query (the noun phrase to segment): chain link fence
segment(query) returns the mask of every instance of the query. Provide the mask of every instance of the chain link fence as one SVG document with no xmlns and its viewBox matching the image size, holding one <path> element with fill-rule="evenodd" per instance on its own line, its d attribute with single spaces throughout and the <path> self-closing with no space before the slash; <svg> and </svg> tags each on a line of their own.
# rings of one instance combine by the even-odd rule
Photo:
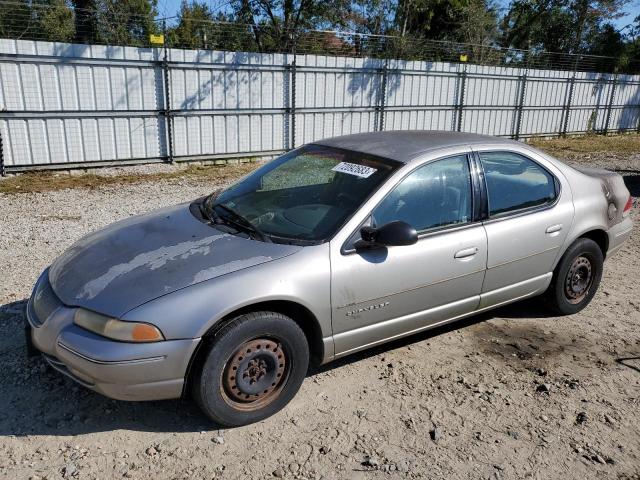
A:
<svg viewBox="0 0 640 480">
<path fill-rule="evenodd" d="M 264 53 L 289 53 L 446 62 L 466 62 L 481 65 L 563 70 L 594 71 L 608 73 L 635 73 L 640 71 L 640 60 L 581 54 L 570 54 L 503 48 L 492 45 L 479 45 L 431 40 L 410 36 L 391 36 L 327 30 L 291 30 L 281 27 L 230 22 L 218 22 L 189 18 L 179 23 L 177 17 L 155 18 L 153 10 L 143 13 L 115 8 L 108 3 L 100 11 L 73 7 L 63 0 L 52 0 L 46 3 L 0 0 L 0 38 L 108 45 L 146 47 L 157 46 L 160 38 L 170 48 L 236 51 Z"/>
</svg>

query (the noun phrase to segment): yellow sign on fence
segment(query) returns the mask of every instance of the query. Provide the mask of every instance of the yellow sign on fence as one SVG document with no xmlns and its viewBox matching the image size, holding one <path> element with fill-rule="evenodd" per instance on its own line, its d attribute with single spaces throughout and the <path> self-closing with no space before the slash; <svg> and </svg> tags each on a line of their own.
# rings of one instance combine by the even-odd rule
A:
<svg viewBox="0 0 640 480">
<path fill-rule="evenodd" d="M 149 36 L 149 40 L 151 44 L 158 45 L 163 45 L 164 43 L 164 35 L 162 34 L 150 34 Z"/>
<path fill-rule="evenodd" d="M 460 61 L 463 62 L 467 62 L 468 58 L 467 54 L 461 54 L 460 57 Z"/>
</svg>

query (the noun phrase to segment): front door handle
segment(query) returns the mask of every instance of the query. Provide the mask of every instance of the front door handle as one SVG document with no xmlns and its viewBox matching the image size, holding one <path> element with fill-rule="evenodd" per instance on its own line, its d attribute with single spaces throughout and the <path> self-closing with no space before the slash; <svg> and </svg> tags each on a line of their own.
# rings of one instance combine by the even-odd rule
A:
<svg viewBox="0 0 640 480">
<path fill-rule="evenodd" d="M 458 259 L 470 257 L 475 255 L 478 251 L 478 247 L 471 247 L 461 250 L 457 251 L 454 255 L 454 258 Z"/>
<path fill-rule="evenodd" d="M 561 224 L 554 224 L 556 225 L 552 225 L 546 228 L 545 233 L 550 234 L 556 233 L 561 231 L 563 227 L 563 225 Z"/>
</svg>

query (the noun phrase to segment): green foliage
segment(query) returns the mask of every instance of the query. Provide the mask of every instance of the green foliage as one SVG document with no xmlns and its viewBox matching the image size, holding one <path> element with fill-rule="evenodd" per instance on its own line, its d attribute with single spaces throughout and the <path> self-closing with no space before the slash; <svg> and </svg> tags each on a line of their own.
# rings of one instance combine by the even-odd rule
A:
<svg viewBox="0 0 640 480">
<path fill-rule="evenodd" d="M 88 12 L 90 28 L 92 31 L 88 34 L 97 43 L 115 45 L 147 46 L 149 42 L 149 35 L 158 31 L 155 21 L 157 0 L 94 0 L 92 10 Z"/>
<path fill-rule="evenodd" d="M 605 39 L 602 34 L 605 29 L 612 28 L 609 21 L 620 16 L 622 9 L 628 0 L 513 0 L 500 25 L 503 35 L 501 42 L 504 46 L 518 48 L 570 53 L 587 53 Z"/>
<path fill-rule="evenodd" d="M 495 38 L 497 27 L 497 14 L 493 5 L 487 0 L 400 0 L 397 16 L 397 29 L 402 36 L 411 35 L 420 38 L 449 41 L 472 43 L 480 45 L 485 44 L 491 44 Z"/>
<path fill-rule="evenodd" d="M 64 0 L 52 0 L 49 2 L 42 2 L 47 6 L 44 8 L 38 8 L 34 2 L 34 13 L 37 19 L 39 27 L 47 39 L 57 41 L 69 41 L 73 38 L 74 32 L 73 13 L 70 7 L 66 4 Z"/>
<path fill-rule="evenodd" d="M 206 3 L 196 1 L 189 3 L 183 0 L 178 17 L 177 24 L 167 30 L 167 41 L 169 46 L 178 46 L 182 48 L 251 51 L 256 50 L 252 29 L 245 25 L 233 22 L 223 14 L 214 14 Z"/>
<path fill-rule="evenodd" d="M 71 41 L 74 34 L 73 12 L 70 6 L 66 4 L 64 0 L 40 0 L 29 2 L 24 0 L 10 3 L 0 3 L 0 37 L 7 38 L 14 38 L 37 39 L 53 41 Z"/>
<path fill-rule="evenodd" d="M 590 58 L 589 68 L 605 71 L 636 72 L 640 67 L 640 19 L 626 32 L 617 31 L 612 23 L 630 0 L 511 0 L 502 15 L 493 0 L 224 0 L 222 10 L 212 10 L 210 2 L 203 0 L 183 0 L 178 16 L 166 28 L 167 44 L 174 47 L 242 51 L 320 53 L 365 56 L 398 57 L 409 59 L 458 61 L 463 54 L 469 62 L 521 64 L 533 60 L 536 66 L 572 68 L 583 62 L 565 58 L 563 66 L 550 52 L 601 56 Z M 164 25 L 157 21 L 157 0 L 0 0 L 0 37 L 122 45 L 149 46 L 149 34 L 162 32 Z"/>
</svg>

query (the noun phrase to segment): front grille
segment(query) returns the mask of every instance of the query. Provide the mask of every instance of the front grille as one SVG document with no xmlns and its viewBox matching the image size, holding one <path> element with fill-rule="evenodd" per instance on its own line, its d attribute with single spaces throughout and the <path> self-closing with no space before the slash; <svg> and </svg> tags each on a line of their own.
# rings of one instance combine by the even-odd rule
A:
<svg viewBox="0 0 640 480">
<path fill-rule="evenodd" d="M 47 276 L 38 284 L 30 302 L 32 305 L 34 315 L 32 317 L 32 321 L 38 326 L 42 325 L 55 310 L 62 306 L 62 304 L 53 291 Z"/>
</svg>

